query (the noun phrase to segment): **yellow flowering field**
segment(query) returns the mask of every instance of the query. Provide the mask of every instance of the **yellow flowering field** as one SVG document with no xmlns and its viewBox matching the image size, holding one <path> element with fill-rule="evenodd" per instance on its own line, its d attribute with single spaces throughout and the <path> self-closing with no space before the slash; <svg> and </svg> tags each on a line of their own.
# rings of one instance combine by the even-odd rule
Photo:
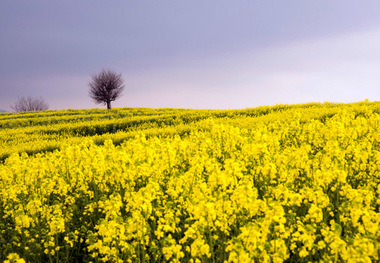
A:
<svg viewBox="0 0 380 263">
<path fill-rule="evenodd" d="M 109 112 L 102 110 L 74 110 L 0 115 L 0 262 L 380 262 L 380 103 L 366 101 L 352 104 L 316 103 L 268 106 L 239 110 L 202 110 L 121 108 Z"/>
</svg>

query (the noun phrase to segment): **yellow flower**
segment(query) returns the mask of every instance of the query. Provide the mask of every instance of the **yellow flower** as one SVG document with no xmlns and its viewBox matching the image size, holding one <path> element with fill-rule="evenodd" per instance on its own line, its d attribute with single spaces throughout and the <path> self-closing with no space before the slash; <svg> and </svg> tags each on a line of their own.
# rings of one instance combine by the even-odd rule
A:
<svg viewBox="0 0 380 263">
<path fill-rule="evenodd" d="M 25 263 L 25 260 L 19 257 L 20 256 L 16 253 L 12 253 L 8 255 L 6 261 L 5 259 L 4 263 Z"/>
</svg>

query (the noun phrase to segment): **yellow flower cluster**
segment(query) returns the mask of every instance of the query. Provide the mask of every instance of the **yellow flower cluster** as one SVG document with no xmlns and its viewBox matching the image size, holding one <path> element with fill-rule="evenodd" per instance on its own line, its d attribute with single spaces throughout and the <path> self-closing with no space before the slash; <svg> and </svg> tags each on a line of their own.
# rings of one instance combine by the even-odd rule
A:
<svg viewBox="0 0 380 263">
<path fill-rule="evenodd" d="M 198 111 L 162 109 L 118 109 L 111 113 L 95 110 L 71 111 L 0 115 L 1 141 L 4 151 L 14 148 L 0 165 L 0 256 L 0 262 L 39 262 L 48 261 L 71 262 L 270 262 L 377 262 L 380 258 L 380 104 L 364 102 L 353 104 L 325 104 L 285 105 L 233 111 Z M 49 141 L 56 144 L 54 148 L 32 151 L 23 142 L 39 144 L 38 134 L 43 146 Z M 91 127 L 95 134 L 82 133 L 78 127 Z M 17 140 L 5 140 L 13 134 L 19 138 L 21 147 L 17 148 Z M 57 132 L 60 128 L 66 135 Z"/>
</svg>

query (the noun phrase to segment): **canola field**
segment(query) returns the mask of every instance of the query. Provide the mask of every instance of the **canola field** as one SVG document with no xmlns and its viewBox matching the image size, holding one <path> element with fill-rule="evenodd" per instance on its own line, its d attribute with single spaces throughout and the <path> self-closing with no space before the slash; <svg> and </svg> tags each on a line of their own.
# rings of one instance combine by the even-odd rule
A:
<svg viewBox="0 0 380 263">
<path fill-rule="evenodd" d="M 0 262 L 288 262 L 380 262 L 380 102 L 364 102 L 348 104 L 318 103 L 268 106 L 238 110 L 198 110 L 176 109 L 121 108 L 108 111 L 100 109 L 55 111 L 15 114 L 0 114 Z"/>
</svg>

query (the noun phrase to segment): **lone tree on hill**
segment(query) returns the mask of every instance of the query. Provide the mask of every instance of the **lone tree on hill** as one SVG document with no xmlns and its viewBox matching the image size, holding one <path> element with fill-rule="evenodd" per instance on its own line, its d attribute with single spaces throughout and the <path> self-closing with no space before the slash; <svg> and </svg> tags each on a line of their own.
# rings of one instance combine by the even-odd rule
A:
<svg viewBox="0 0 380 263">
<path fill-rule="evenodd" d="M 14 105 L 10 105 L 10 106 L 15 112 L 19 112 L 38 111 L 44 111 L 49 109 L 49 105 L 40 97 L 41 98 L 35 98 L 28 96 L 29 97 L 24 97 L 18 98 Z"/>
<path fill-rule="evenodd" d="M 111 110 L 111 102 L 114 101 L 121 96 L 124 89 L 124 81 L 121 75 L 114 72 L 110 70 L 103 70 L 99 74 L 91 75 L 92 79 L 89 85 L 90 89 L 89 90 L 89 94 L 92 99 L 98 104 L 102 104 L 107 105 L 107 109 Z"/>
</svg>

